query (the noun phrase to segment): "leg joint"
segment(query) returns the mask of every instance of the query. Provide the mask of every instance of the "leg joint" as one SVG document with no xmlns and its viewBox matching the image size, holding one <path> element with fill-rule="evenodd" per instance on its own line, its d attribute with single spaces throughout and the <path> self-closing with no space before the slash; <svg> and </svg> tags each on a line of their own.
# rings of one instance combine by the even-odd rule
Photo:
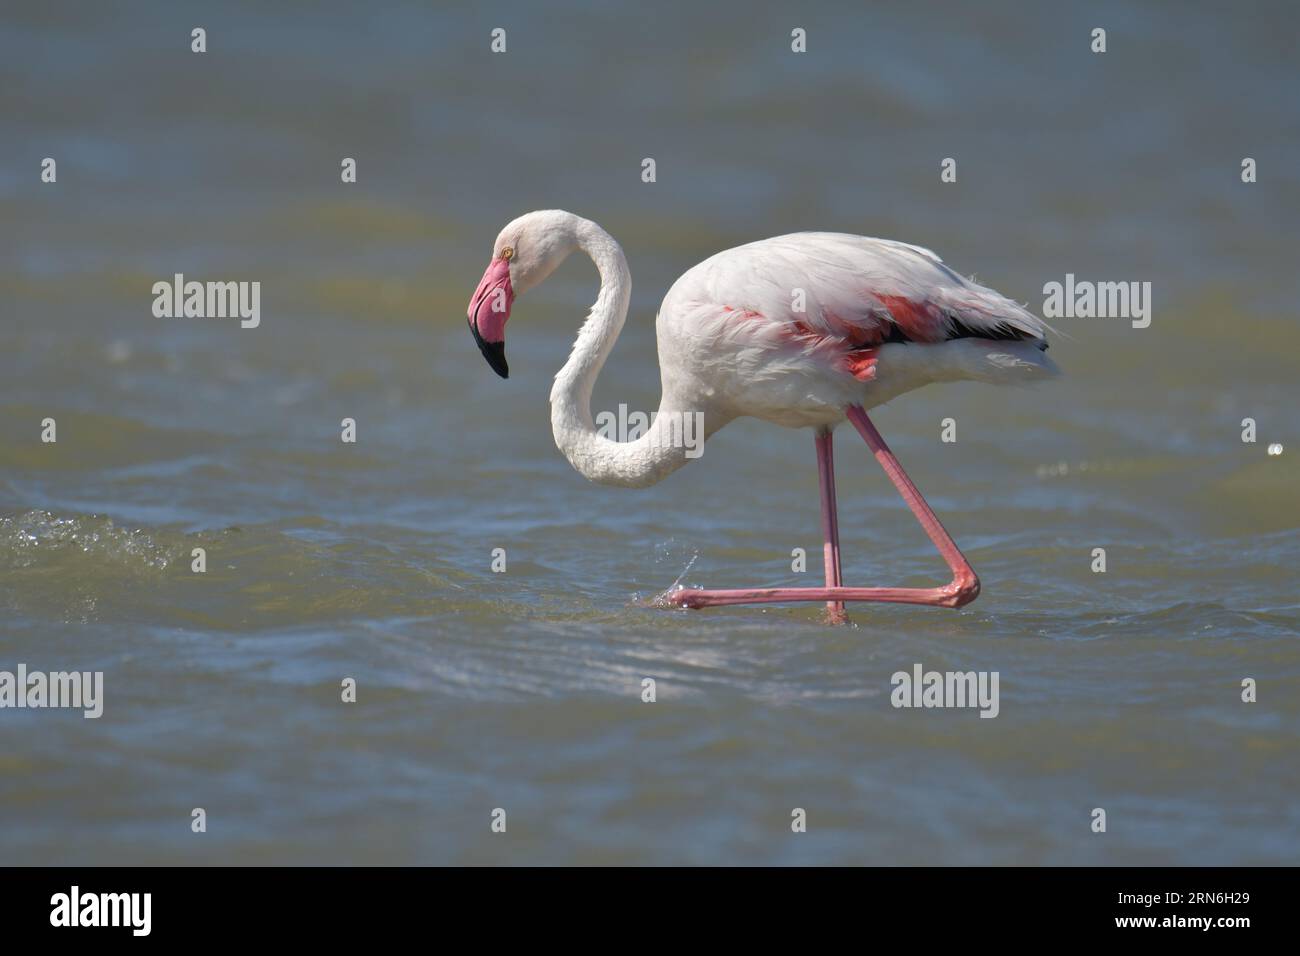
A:
<svg viewBox="0 0 1300 956">
<path fill-rule="evenodd" d="M 981 586 L 977 575 L 972 570 L 965 570 L 955 575 L 953 581 L 943 589 L 946 597 L 944 605 L 955 608 L 961 607 L 974 601 L 980 594 Z"/>
</svg>

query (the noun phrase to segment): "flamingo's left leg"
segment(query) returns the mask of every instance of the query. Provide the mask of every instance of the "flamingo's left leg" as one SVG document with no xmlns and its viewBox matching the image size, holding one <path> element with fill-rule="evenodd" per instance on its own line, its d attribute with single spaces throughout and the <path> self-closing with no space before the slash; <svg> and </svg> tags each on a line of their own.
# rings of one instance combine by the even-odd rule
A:
<svg viewBox="0 0 1300 956">
<path fill-rule="evenodd" d="M 828 605 L 848 601 L 874 601 L 960 607 L 974 600 L 980 592 L 980 583 L 973 569 L 904 470 L 861 406 L 851 405 L 846 410 L 847 415 L 944 559 L 954 577 L 947 585 L 930 588 L 862 588 L 835 586 L 820 588 L 777 588 L 677 591 L 665 596 L 668 602 L 691 608 L 750 603 L 777 603 L 807 601 L 826 601 Z M 828 549 L 838 557 L 838 532 L 833 538 L 828 533 Z M 829 483 L 829 497 L 833 503 L 833 474 Z M 834 527 L 834 509 L 832 504 L 828 526 Z M 823 496 L 827 495 L 828 483 L 823 478 Z M 823 461 L 819 442 L 819 462 Z M 826 570 L 830 573 L 829 553 Z M 829 453 L 824 460 L 830 465 Z"/>
<path fill-rule="evenodd" d="M 816 442 L 820 484 L 826 589 L 839 588 L 842 584 L 833 455 L 833 434 L 829 428 L 817 431 Z M 827 623 L 838 624 L 848 623 L 843 601 L 827 601 Z"/>
</svg>

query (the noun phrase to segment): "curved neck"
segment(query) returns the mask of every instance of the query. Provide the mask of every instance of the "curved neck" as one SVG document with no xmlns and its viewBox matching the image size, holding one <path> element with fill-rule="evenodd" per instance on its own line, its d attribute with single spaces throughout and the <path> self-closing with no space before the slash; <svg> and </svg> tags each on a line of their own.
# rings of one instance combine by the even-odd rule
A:
<svg viewBox="0 0 1300 956">
<path fill-rule="evenodd" d="M 661 399 L 660 408 L 649 427 L 634 441 L 613 440 L 622 435 L 627 416 L 621 413 L 614 422 L 605 420 L 598 431 L 589 408 L 594 384 L 624 325 L 630 299 L 631 278 L 624 255 L 618 243 L 595 223 L 580 219 L 575 228 L 575 244 L 593 260 L 601 277 L 600 292 L 578 334 L 569 359 L 557 375 L 550 396 L 553 433 L 556 444 L 575 469 L 595 483 L 641 488 L 656 483 L 700 453 L 704 436 L 699 413 L 669 408 L 667 394 Z"/>
</svg>

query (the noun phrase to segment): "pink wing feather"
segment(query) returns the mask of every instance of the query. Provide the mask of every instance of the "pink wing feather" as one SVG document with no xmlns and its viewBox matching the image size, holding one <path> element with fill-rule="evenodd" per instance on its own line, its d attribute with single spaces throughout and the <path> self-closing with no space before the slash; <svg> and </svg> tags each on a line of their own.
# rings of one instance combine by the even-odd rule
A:
<svg viewBox="0 0 1300 956">
<path fill-rule="evenodd" d="M 1047 348 L 1045 323 L 1017 303 L 952 271 L 931 251 L 904 243 L 835 233 L 800 233 L 763 240 L 722 252 L 699 264 L 682 277 L 671 295 L 717 306 L 729 331 L 760 346 L 801 348 L 864 380 L 873 376 L 878 346 L 892 342 L 931 344 L 964 337 L 1026 340 Z M 803 312 L 795 311 L 802 293 Z"/>
</svg>

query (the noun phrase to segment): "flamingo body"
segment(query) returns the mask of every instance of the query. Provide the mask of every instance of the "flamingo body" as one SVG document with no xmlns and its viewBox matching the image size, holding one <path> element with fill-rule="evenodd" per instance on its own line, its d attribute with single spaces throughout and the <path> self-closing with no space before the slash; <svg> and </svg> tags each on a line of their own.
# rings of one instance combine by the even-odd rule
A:
<svg viewBox="0 0 1300 956">
<path fill-rule="evenodd" d="M 658 315 L 657 330 L 665 389 L 681 390 L 673 403 L 683 408 L 704 406 L 732 417 L 746 414 L 788 427 L 831 427 L 844 420 L 844 407 L 856 403 L 868 409 L 927 383 L 967 379 L 1010 384 L 1052 374 L 1043 323 L 1016 303 L 953 272 L 930 250 L 898 242 L 842 234 L 809 232 L 771 238 L 720 252 L 684 273 L 666 295 Z"/>
</svg>

